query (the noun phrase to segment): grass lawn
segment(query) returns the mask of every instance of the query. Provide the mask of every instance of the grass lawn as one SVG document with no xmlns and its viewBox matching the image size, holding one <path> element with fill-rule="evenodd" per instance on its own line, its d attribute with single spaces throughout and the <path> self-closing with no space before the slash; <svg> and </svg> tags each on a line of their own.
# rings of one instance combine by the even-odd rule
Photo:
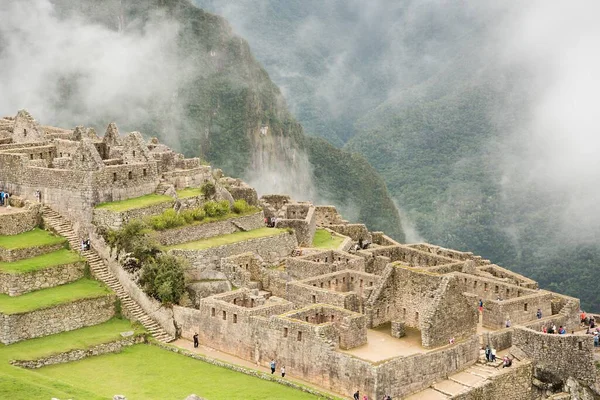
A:
<svg viewBox="0 0 600 400">
<path fill-rule="evenodd" d="M 66 249 L 62 249 L 57 251 L 49 253 L 39 256 L 14 262 L 0 262 L 0 271 L 11 273 L 26 273 L 60 265 L 69 264 L 85 260 L 74 252 Z"/>
<path fill-rule="evenodd" d="M 55 397 L 63 399 L 100 399 L 113 398 L 89 392 L 85 387 L 77 388 L 59 380 L 46 378 L 33 371 L 14 367 L 9 364 L 9 360 L 16 359 L 25 360 L 41 358 L 56 353 L 76 349 L 84 349 L 94 345 L 121 339 L 120 332 L 135 330 L 136 333 L 145 331 L 140 325 L 132 325 L 129 320 L 113 319 L 102 324 L 46 337 L 34 339 L 16 343 L 9 346 L 0 345 L 0 392 L 3 398 L 9 398 L 13 400 L 48 399 Z"/>
<path fill-rule="evenodd" d="M 214 237 L 175 245 L 167 247 L 166 250 L 173 249 L 199 250 L 230 244 L 250 239 L 274 236 L 287 231 L 283 229 L 265 227 L 249 231 L 242 231 Z"/>
<path fill-rule="evenodd" d="M 67 242 L 67 239 L 63 237 L 55 235 L 39 228 L 32 229 L 33 230 L 16 235 L 6 236 L 0 236 L 0 247 L 8 249 L 17 249 L 41 246 Z"/>
<path fill-rule="evenodd" d="M 96 206 L 95 208 L 100 209 L 105 209 L 116 212 L 121 212 L 130 210 L 135 209 L 144 208 L 153 205 L 166 202 L 170 202 L 174 200 L 170 196 L 153 194 L 143 196 L 129 199 L 125 200 L 112 202 L 102 203 Z"/>
<path fill-rule="evenodd" d="M 6 314 L 13 314 L 31 311 L 50 307 L 80 299 L 100 297 L 112 292 L 99 281 L 84 278 L 72 283 L 28 293 L 19 296 L 11 297 L 6 294 L 0 294 L 0 312 Z"/>
<path fill-rule="evenodd" d="M 178 198 L 181 199 L 189 198 L 198 196 L 202 194 L 202 189 L 200 188 L 193 188 L 189 187 L 184 189 L 176 191 Z"/>
<path fill-rule="evenodd" d="M 337 249 L 341 244 L 344 240 L 344 238 L 337 235 L 333 234 L 333 237 L 327 230 L 323 229 L 317 229 L 314 236 L 313 241 L 313 247 L 325 249 Z"/>
<path fill-rule="evenodd" d="M 153 346 L 143 344 L 126 348 L 122 353 L 94 357 L 72 363 L 45 367 L 35 371 L 36 374 L 68 383 L 76 387 L 84 388 L 110 399 L 115 393 L 123 394 L 132 399 L 180 400 L 193 393 L 211 400 L 228 400 L 232 399 L 249 400 L 290 400 L 317 399 L 315 396 L 274 383 L 238 373 L 161 349 Z"/>
</svg>

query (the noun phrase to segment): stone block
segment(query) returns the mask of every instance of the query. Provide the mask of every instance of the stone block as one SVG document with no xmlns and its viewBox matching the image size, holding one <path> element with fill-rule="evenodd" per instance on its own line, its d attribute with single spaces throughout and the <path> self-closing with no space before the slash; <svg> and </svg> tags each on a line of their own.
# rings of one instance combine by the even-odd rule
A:
<svg viewBox="0 0 600 400">
<path fill-rule="evenodd" d="M 400 338 L 405 336 L 405 323 L 402 321 L 392 321 L 391 324 L 391 336 L 396 338 Z"/>
</svg>

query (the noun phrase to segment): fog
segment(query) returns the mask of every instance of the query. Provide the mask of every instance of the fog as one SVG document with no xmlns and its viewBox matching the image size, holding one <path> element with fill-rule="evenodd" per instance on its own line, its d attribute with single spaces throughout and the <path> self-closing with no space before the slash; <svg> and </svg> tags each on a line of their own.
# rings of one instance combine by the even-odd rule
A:
<svg viewBox="0 0 600 400">
<path fill-rule="evenodd" d="M 113 120 L 122 128 L 137 129 L 151 119 L 150 110 L 161 104 L 167 108 L 175 99 L 175 94 L 189 71 L 174 54 L 175 48 L 172 44 L 178 32 L 178 25 L 158 15 L 143 25 L 122 33 L 85 20 L 74 14 L 70 16 L 58 16 L 53 5 L 47 0 L 0 0 L 0 74 L 0 115 L 15 115 L 18 109 L 26 108 L 40 123 L 68 127 L 77 125 L 99 123 L 101 129 Z M 177 106 L 169 110 L 176 112 Z"/>
</svg>

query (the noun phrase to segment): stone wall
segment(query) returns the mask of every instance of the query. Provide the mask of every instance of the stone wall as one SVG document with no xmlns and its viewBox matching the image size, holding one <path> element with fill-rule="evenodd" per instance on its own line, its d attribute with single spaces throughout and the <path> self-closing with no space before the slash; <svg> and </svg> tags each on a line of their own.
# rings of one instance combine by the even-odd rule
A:
<svg viewBox="0 0 600 400">
<path fill-rule="evenodd" d="M 372 242 L 372 237 L 367 228 L 364 224 L 345 224 L 341 225 L 333 225 L 327 226 L 327 228 L 342 235 L 350 237 L 352 240 L 357 241 L 361 239 L 367 242 Z"/>
<path fill-rule="evenodd" d="M 257 238 L 221 246 L 200 250 L 193 250 L 173 249 L 169 250 L 170 254 L 187 259 L 192 267 L 198 269 L 200 272 L 209 269 L 216 269 L 219 267 L 221 258 L 248 252 L 254 252 L 270 263 L 275 263 L 287 256 L 297 247 L 296 236 L 287 232 L 283 232 L 275 236 Z"/>
<path fill-rule="evenodd" d="M 1 314 L 2 321 L 0 335 L 0 341 L 5 344 L 9 344 L 23 340 L 50 335 L 58 333 L 77 329 L 102 323 L 113 317 L 115 313 L 115 295 L 110 294 L 105 296 L 91 299 L 84 299 L 52 307 L 19 314 Z"/>
<path fill-rule="evenodd" d="M 264 216 L 262 211 L 248 216 L 236 217 L 222 221 L 189 225 L 178 228 L 169 229 L 162 231 L 157 231 L 156 236 L 158 240 L 162 245 L 166 246 L 198 240 L 226 234 L 230 234 L 241 230 L 246 231 L 257 229 L 264 227 Z"/>
<path fill-rule="evenodd" d="M 315 206 L 301 205 L 307 210 L 291 211 L 298 214 L 303 219 L 277 219 L 276 226 L 278 228 L 292 228 L 296 236 L 298 242 L 300 246 L 308 247 L 312 245 L 313 240 L 316 229 L 316 225 Z M 299 205 L 288 205 L 287 208 L 294 206 L 299 207 Z"/>
<path fill-rule="evenodd" d="M 53 287 L 76 281 L 84 276 L 85 265 L 82 261 L 77 263 L 65 264 L 25 273 L 12 273 L 0 272 L 0 293 L 5 293 L 14 296 L 41 289 Z"/>
<path fill-rule="evenodd" d="M 4 214 L 0 214 L 0 235 L 14 235 L 29 231 L 39 225 L 40 219 L 40 204 L 28 204 L 27 206 L 20 209 L 16 213 L 14 208 L 12 213 Z"/>
<path fill-rule="evenodd" d="M 570 376 L 588 384 L 594 385 L 597 377 L 596 367 L 594 363 L 594 354 L 593 340 L 592 336 L 564 334 L 566 335 L 546 334 L 517 326 L 513 333 L 513 345 L 520 348 L 534 363 L 537 369 L 545 371 L 563 380 Z"/>
<path fill-rule="evenodd" d="M 411 244 L 407 246 L 425 252 L 441 256 L 458 261 L 465 261 L 470 260 L 474 261 L 478 265 L 486 265 L 491 262 L 488 260 L 484 260 L 481 256 L 477 256 L 470 252 L 462 252 L 455 250 L 449 249 L 434 245 L 426 243 L 420 243 L 416 244 Z"/>
<path fill-rule="evenodd" d="M 496 300 L 500 298 L 504 300 L 514 299 L 519 297 L 531 295 L 538 293 L 534 290 L 499 281 L 493 278 L 488 278 L 480 276 L 457 272 L 455 274 L 463 281 L 464 291 L 475 294 L 478 297 L 484 300 Z"/>
<path fill-rule="evenodd" d="M 331 225 L 340 225 L 344 223 L 343 219 L 334 206 L 327 206 L 324 205 L 320 206 L 316 206 L 315 210 L 316 216 L 316 222 L 317 226 L 322 227 L 328 227 Z"/>
<path fill-rule="evenodd" d="M 24 259 L 32 258 L 41 255 L 59 250 L 65 247 L 65 242 L 59 243 L 47 245 L 43 245 L 35 247 L 31 247 L 14 249 L 8 249 L 0 247 L 0 261 L 5 262 L 12 262 Z"/>
<path fill-rule="evenodd" d="M 482 333 L 483 346 L 489 345 L 499 351 L 510 348 L 513 345 L 512 340 L 513 328 L 507 328 L 496 331 L 490 332 L 486 332 Z"/>
<path fill-rule="evenodd" d="M 146 342 L 145 334 L 138 334 L 115 341 L 96 345 L 83 349 L 76 349 L 51 355 L 43 358 L 32 360 L 11 360 L 10 364 L 18 367 L 30 369 L 36 369 L 52 365 L 66 363 L 81 360 L 89 357 L 94 356 L 112 353 L 119 353 L 125 347 Z"/>
<path fill-rule="evenodd" d="M 397 246 L 392 246 L 380 247 L 364 250 L 360 250 L 356 253 L 362 256 L 369 260 L 373 260 L 376 256 L 381 256 L 389 258 L 390 262 L 400 262 L 412 267 L 422 267 L 435 266 L 454 263 L 453 260 L 443 257 L 434 255 L 407 247 L 405 246 L 399 245 Z"/>
<path fill-rule="evenodd" d="M 511 320 L 512 325 L 521 324 L 530 321 L 535 321 L 537 318 L 536 314 L 539 307 L 542 311 L 542 315 L 551 315 L 551 302 L 553 295 L 549 292 L 541 291 L 537 293 L 512 299 L 499 301 L 495 300 L 489 300 L 484 303 L 483 318 L 482 320 L 483 326 L 490 328 L 504 328 L 507 319 Z"/>
<path fill-rule="evenodd" d="M 400 357 L 384 362 L 376 367 L 377 378 L 376 393 L 372 398 L 379 399 L 388 394 L 394 398 L 403 398 L 409 394 L 423 389 L 438 381 L 475 363 L 479 356 L 479 342 L 476 335 L 465 341 L 436 351 L 404 357 Z"/>
<path fill-rule="evenodd" d="M 347 269 L 359 271 L 364 271 L 365 267 L 365 263 L 363 258 L 340 252 L 330 250 L 311 254 L 306 256 L 291 258 L 286 259 L 286 270 L 290 275 L 296 279 L 303 279 Z"/>
<path fill-rule="evenodd" d="M 176 330 L 173 315 L 173 310 L 164 306 L 159 302 L 147 296 L 139 286 L 133 281 L 128 273 L 123 269 L 102 238 L 91 231 L 90 236 L 92 247 L 107 265 L 109 270 L 122 286 L 124 290 L 144 311 L 147 315 L 155 321 L 172 336 L 176 337 Z"/>
<path fill-rule="evenodd" d="M 219 269 L 227 278 L 230 282 L 239 287 L 247 286 L 251 281 L 261 281 L 262 276 L 261 269 L 262 260 L 253 253 L 252 252 L 248 252 L 221 259 Z"/>
<path fill-rule="evenodd" d="M 538 283 L 526 277 L 506 269 L 494 264 L 478 267 L 478 271 L 486 272 L 498 279 L 506 280 L 507 283 L 532 289 L 538 289 Z"/>
<path fill-rule="evenodd" d="M 142 208 L 133 209 L 121 212 L 117 212 L 103 208 L 94 208 L 93 213 L 93 223 L 97 226 L 116 230 L 120 228 L 128 222 L 134 219 L 142 219 L 146 217 L 160 214 L 168 209 L 172 209 L 175 201 L 168 201 Z"/>
<path fill-rule="evenodd" d="M 497 374 L 490 377 L 481 384 L 472 388 L 466 392 L 452 396 L 451 399 L 456 400 L 504 400 L 508 399 L 515 400 L 533 400 L 539 398 L 532 387 L 533 369 L 531 362 L 524 362 L 509 368 L 500 369 Z"/>
</svg>

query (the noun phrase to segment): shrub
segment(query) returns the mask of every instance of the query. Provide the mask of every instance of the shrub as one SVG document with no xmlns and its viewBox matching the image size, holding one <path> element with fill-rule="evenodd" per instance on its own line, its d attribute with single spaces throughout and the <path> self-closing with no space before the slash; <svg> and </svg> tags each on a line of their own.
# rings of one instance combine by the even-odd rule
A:
<svg viewBox="0 0 600 400">
<path fill-rule="evenodd" d="M 146 225 L 141 220 L 133 220 L 128 223 L 122 228 L 116 231 L 111 230 L 106 234 L 107 242 L 112 249 L 116 249 L 117 257 L 122 252 L 128 253 L 132 257 L 136 258 L 141 263 L 145 262 L 154 258 L 160 251 L 158 247 L 158 243 L 151 237 L 148 234 Z"/>
<path fill-rule="evenodd" d="M 216 188 L 214 184 L 210 182 L 206 182 L 201 188 L 202 192 L 205 196 L 205 198 L 210 199 L 211 199 L 215 196 L 216 192 Z"/>
<path fill-rule="evenodd" d="M 234 203 L 232 207 L 232 211 L 237 214 L 242 214 L 249 211 L 251 208 L 244 199 L 239 199 L 234 202 Z"/>
<path fill-rule="evenodd" d="M 206 215 L 206 214 L 203 208 L 196 208 L 190 211 L 192 212 L 190 213 L 195 221 L 200 221 L 204 219 Z"/>
<path fill-rule="evenodd" d="M 180 259 L 171 255 L 161 254 L 156 259 L 149 263 L 144 265 L 139 281 L 142 286 L 144 291 L 150 296 L 160 301 L 164 304 L 177 304 L 185 292 L 185 288 L 184 265 Z"/>
<path fill-rule="evenodd" d="M 209 201 L 204 204 L 203 208 L 207 217 L 216 217 L 218 214 L 217 209 L 219 204 L 214 201 Z"/>
<path fill-rule="evenodd" d="M 164 211 L 161 215 L 165 223 L 167 229 L 173 228 L 185 225 L 186 221 L 184 217 L 173 209 L 169 209 Z"/>
<path fill-rule="evenodd" d="M 195 210 L 185 210 L 180 213 L 180 214 L 183 218 L 184 219 L 186 224 L 189 224 L 193 222 L 194 220 L 193 211 Z"/>
<path fill-rule="evenodd" d="M 217 216 L 224 216 L 230 213 L 231 210 L 229 201 L 225 200 L 223 200 L 217 203 Z"/>
</svg>

